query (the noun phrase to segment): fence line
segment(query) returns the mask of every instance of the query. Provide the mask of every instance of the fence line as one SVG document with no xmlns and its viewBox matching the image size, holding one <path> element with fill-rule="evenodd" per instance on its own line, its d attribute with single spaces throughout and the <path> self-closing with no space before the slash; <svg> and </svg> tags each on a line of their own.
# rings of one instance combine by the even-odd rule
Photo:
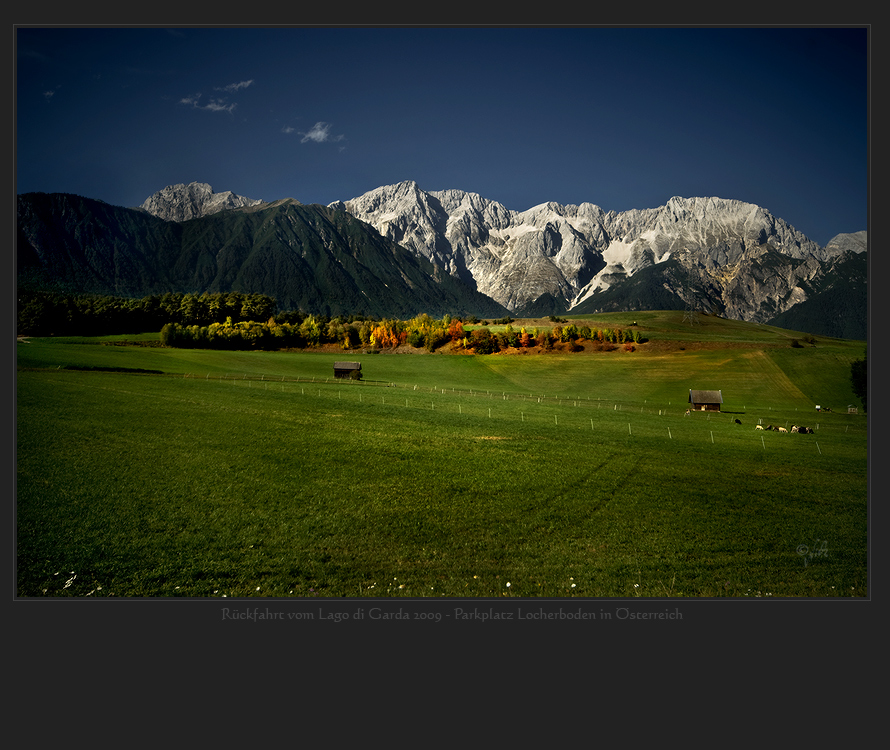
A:
<svg viewBox="0 0 890 750">
<path fill-rule="evenodd" d="M 416 384 L 400 385 L 390 381 L 378 380 L 366 380 L 354 381 L 343 378 L 320 378 L 316 376 L 306 376 L 268 375 L 264 373 L 215 373 L 205 372 L 205 380 L 231 381 L 236 386 L 238 380 L 247 381 L 246 387 L 252 387 L 252 381 L 264 382 L 264 389 L 268 391 L 268 381 L 282 383 L 281 391 L 285 391 L 284 384 L 338 384 L 338 399 L 344 399 L 342 388 L 375 388 L 379 387 L 396 388 L 409 388 L 415 391 L 420 387 Z M 627 411 L 639 407 L 639 414 L 644 416 L 673 417 L 672 411 L 663 407 L 648 406 L 648 399 L 644 399 L 644 404 L 618 401 L 607 397 L 578 396 L 525 392 L 509 392 L 502 390 L 501 400 L 545 405 L 550 404 L 562 406 L 564 402 L 571 400 L 575 408 L 582 408 L 586 403 L 591 407 L 595 402 L 598 410 L 605 404 L 611 403 L 614 411 Z M 462 398 L 484 396 L 492 399 L 495 394 L 490 390 L 446 388 L 431 385 L 430 392 L 438 396 Z M 200 374 L 187 372 L 183 373 L 164 373 L 169 377 L 181 377 L 185 379 L 198 379 Z M 712 417 L 726 416 L 732 422 L 735 418 L 729 414 L 708 412 L 705 421 L 710 422 Z M 764 417 L 751 415 L 749 423 L 763 425 Z M 687 405 L 683 403 L 678 409 L 677 416 L 685 412 Z M 526 422 L 526 411 L 520 411 L 520 422 Z M 844 432 L 849 433 L 850 423 L 844 423 Z M 497 414 L 489 409 L 489 418 L 497 418 Z M 711 443 L 717 442 L 714 433 L 710 431 Z M 814 429 L 818 432 L 822 426 L 821 422 L 815 424 Z M 322 396 L 322 390 L 319 386 L 316 390 L 316 396 Z M 590 418 L 590 429 L 595 430 L 594 420 Z M 632 427 L 628 422 L 628 434 L 633 435 Z M 462 405 L 458 403 L 458 413 L 463 414 Z M 435 411 L 435 401 L 430 403 L 430 409 Z M 559 426 L 558 417 L 554 415 L 554 424 Z M 668 426 L 668 439 L 674 439 Z M 766 448 L 765 441 L 761 435 L 762 448 Z M 784 423 L 787 430 L 790 421 L 785 419 Z M 364 401 L 359 390 L 359 402 Z M 839 424 L 828 429 L 840 428 Z M 822 446 L 817 445 L 820 455 Z M 772 405 L 763 408 L 772 410 Z M 301 387 L 301 395 L 306 392 Z M 411 405 L 406 399 L 406 407 Z M 386 404 L 384 396 L 381 403 Z"/>
</svg>

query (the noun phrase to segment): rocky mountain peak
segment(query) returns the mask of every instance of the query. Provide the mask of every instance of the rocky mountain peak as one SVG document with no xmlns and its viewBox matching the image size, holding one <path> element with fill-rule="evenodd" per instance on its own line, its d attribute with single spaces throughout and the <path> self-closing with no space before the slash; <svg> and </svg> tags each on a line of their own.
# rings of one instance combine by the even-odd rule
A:
<svg viewBox="0 0 890 750">
<path fill-rule="evenodd" d="M 151 196 L 139 207 L 153 215 L 168 221 L 183 221 L 208 215 L 224 210 L 247 207 L 262 204 L 263 201 L 240 196 L 229 191 L 215 193 L 208 183 L 194 182 L 187 184 L 169 185 Z"/>
<path fill-rule="evenodd" d="M 823 248 L 763 207 L 739 200 L 673 196 L 661 207 L 607 212 L 592 203 L 565 205 L 550 201 L 520 212 L 475 193 L 454 189 L 427 192 L 410 180 L 374 189 L 354 199 L 329 204 L 329 208 L 349 214 L 362 222 L 359 235 L 368 230 L 375 253 L 382 235 L 433 265 L 419 264 L 436 283 L 458 289 L 450 275 L 470 286 L 480 310 L 486 306 L 483 295 L 518 317 L 571 312 L 582 314 L 623 309 L 676 309 L 678 304 L 745 321 L 794 323 L 798 330 L 829 330 L 856 337 L 867 329 L 867 231 L 837 235 Z M 243 215 L 231 223 L 234 232 L 255 225 L 253 213 L 300 203 L 288 198 L 266 203 L 225 192 L 217 193 L 206 183 L 168 185 L 135 209 L 120 209 L 76 196 L 33 194 L 19 196 L 19 262 L 34 279 L 54 276 L 45 259 L 69 250 L 55 241 L 47 246 L 48 226 L 68 227 L 69 220 L 84 213 L 95 214 L 93 236 L 130 231 L 134 248 L 153 232 L 151 244 L 179 235 L 138 215 L 144 213 L 175 223 L 230 210 Z M 115 242 L 80 248 L 79 228 L 70 238 L 72 268 L 87 254 L 92 265 L 82 273 L 119 274 L 129 293 L 143 282 L 132 280 L 133 254 Z M 315 239 L 292 234 L 289 224 L 272 244 L 291 264 L 316 252 Z M 182 268 L 201 258 L 189 288 L 220 282 L 205 275 L 220 260 L 218 247 L 201 253 L 200 244 Z M 259 285 L 290 296 L 292 279 L 279 284 L 277 266 L 266 259 L 253 269 Z M 394 262 L 401 279 L 416 260 L 400 250 L 386 251 L 381 267 Z M 157 269 L 160 289 L 173 283 L 168 263 Z M 309 262 L 301 279 L 313 277 L 314 266 Z M 378 293 L 385 299 L 389 285 L 383 284 Z M 182 228 L 200 231 L 200 221 Z M 321 296 L 312 305 L 328 305 Z"/>
<path fill-rule="evenodd" d="M 828 242 L 826 249 L 837 255 L 847 251 L 858 253 L 866 252 L 868 246 L 866 230 L 853 233 L 846 233 L 837 235 Z"/>
<path fill-rule="evenodd" d="M 761 206 L 730 198 L 672 196 L 662 207 L 605 212 L 595 204 L 565 205 L 550 201 L 519 212 L 475 194 L 459 190 L 425 192 L 413 181 L 379 188 L 339 205 L 383 234 L 465 280 L 512 311 L 519 311 L 546 296 L 572 309 L 645 269 L 673 259 L 701 276 L 700 283 L 711 288 L 716 307 L 753 321 L 793 303 L 803 294 L 800 287 L 816 274 L 821 263 L 852 247 L 864 247 L 863 235 L 842 235 L 825 249 Z M 736 301 L 738 283 L 767 252 L 786 257 L 789 269 L 799 268 L 766 294 L 747 294 L 741 307 Z"/>
</svg>

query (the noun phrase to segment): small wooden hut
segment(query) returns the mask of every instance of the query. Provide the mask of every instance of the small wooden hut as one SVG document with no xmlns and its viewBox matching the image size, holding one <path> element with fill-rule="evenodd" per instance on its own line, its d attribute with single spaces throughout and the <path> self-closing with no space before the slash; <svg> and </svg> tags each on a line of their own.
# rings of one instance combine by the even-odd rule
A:
<svg viewBox="0 0 890 750">
<path fill-rule="evenodd" d="M 361 376 L 361 363 L 357 362 L 334 362 L 334 378 L 353 378 Z"/>
<path fill-rule="evenodd" d="M 721 390 L 696 390 L 690 389 L 689 394 L 689 401 L 692 405 L 691 409 L 694 411 L 720 411 L 723 402 Z"/>
</svg>

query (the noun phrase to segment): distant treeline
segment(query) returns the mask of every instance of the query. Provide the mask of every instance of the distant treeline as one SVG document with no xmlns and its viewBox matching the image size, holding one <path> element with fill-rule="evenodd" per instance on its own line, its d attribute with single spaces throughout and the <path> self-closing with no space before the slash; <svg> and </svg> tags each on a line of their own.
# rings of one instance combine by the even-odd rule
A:
<svg viewBox="0 0 890 750">
<path fill-rule="evenodd" d="M 479 354 L 489 354 L 511 348 L 521 349 L 536 346 L 549 350 L 562 343 L 570 351 L 579 351 L 583 349 L 582 342 L 592 342 L 595 348 L 602 350 L 611 350 L 622 343 L 627 351 L 634 351 L 634 345 L 646 341 L 637 330 L 609 329 L 593 329 L 586 325 L 578 326 L 572 322 L 566 325 L 556 325 L 551 328 L 532 328 L 520 327 L 518 330 L 508 323 L 502 331 L 494 332 L 484 326 L 474 330 L 459 343 Z M 551 316 L 551 320 L 566 321 Z"/>
<path fill-rule="evenodd" d="M 147 296 L 140 299 L 84 294 L 70 294 L 20 290 L 18 295 L 17 328 L 18 335 L 109 335 L 158 331 L 167 323 L 205 326 L 231 318 L 235 322 L 251 320 L 266 320 L 277 314 L 277 304 L 274 298 L 261 294 L 234 292 L 209 294 L 173 293 Z M 293 319 L 297 314 L 286 314 Z"/>
<path fill-rule="evenodd" d="M 645 341 L 636 330 L 598 329 L 572 324 L 538 328 L 515 328 L 508 322 L 501 331 L 493 332 L 486 324 L 466 331 L 464 321 L 447 315 L 438 320 L 423 314 L 406 321 L 389 319 L 379 320 L 348 320 L 341 318 L 330 319 L 309 315 L 298 321 L 289 322 L 272 318 L 265 322 L 251 321 L 234 322 L 230 317 L 223 323 L 214 323 L 209 326 L 166 324 L 161 331 L 161 342 L 166 346 L 182 348 L 245 349 L 276 349 L 313 347 L 335 344 L 345 349 L 365 347 L 375 350 L 391 349 L 403 345 L 434 351 L 446 343 L 480 354 L 489 354 L 512 348 L 541 347 L 548 350 L 559 344 L 567 344 L 569 350 L 581 350 L 581 341 L 588 340 L 601 349 L 612 349 L 620 343 L 631 352 L 634 344 Z M 471 324 L 480 322 L 475 317 L 465 322 Z"/>
<path fill-rule="evenodd" d="M 221 323 L 213 323 L 207 326 L 168 323 L 161 329 L 161 341 L 164 345 L 182 348 L 247 349 L 278 349 L 315 347 L 334 343 L 347 350 L 362 346 L 375 349 L 396 347 L 406 342 L 433 350 L 447 341 L 464 335 L 462 323 L 447 316 L 442 320 L 436 320 L 425 314 L 416 317 L 410 321 L 335 318 L 313 315 L 286 315 L 271 317 L 265 322 L 253 320 L 237 322 L 230 318 Z"/>
<path fill-rule="evenodd" d="M 548 349 L 557 344 L 567 344 L 569 349 L 580 348 L 578 341 L 588 340 L 603 348 L 621 344 L 629 347 L 644 340 L 636 330 L 594 329 L 551 316 L 553 328 L 513 328 L 511 317 L 491 321 L 504 329 L 493 333 L 477 316 L 433 318 L 424 313 L 409 320 L 379 319 L 360 315 L 330 317 L 297 311 L 277 311 L 276 299 L 262 294 L 234 292 L 222 293 L 167 293 L 138 299 L 96 295 L 19 291 L 17 334 L 36 336 L 61 335 L 96 336 L 160 331 L 161 344 L 178 348 L 267 349 L 302 348 L 336 344 L 345 349 L 361 347 L 387 350 L 404 344 L 433 351 L 448 342 L 483 355 L 507 349 L 539 346 Z M 466 331 L 464 325 L 478 325 L 482 326 Z"/>
</svg>

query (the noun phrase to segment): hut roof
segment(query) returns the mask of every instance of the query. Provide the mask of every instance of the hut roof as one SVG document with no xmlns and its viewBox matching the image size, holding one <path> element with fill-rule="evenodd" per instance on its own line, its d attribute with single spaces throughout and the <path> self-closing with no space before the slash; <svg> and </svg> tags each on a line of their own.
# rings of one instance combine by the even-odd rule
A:
<svg viewBox="0 0 890 750">
<path fill-rule="evenodd" d="M 361 363 L 357 362 L 348 362 L 345 361 L 341 362 L 334 362 L 334 370 L 361 370 Z"/>
<path fill-rule="evenodd" d="M 723 403 L 722 394 L 721 390 L 694 390 L 690 389 L 689 394 L 689 403 Z"/>
</svg>

